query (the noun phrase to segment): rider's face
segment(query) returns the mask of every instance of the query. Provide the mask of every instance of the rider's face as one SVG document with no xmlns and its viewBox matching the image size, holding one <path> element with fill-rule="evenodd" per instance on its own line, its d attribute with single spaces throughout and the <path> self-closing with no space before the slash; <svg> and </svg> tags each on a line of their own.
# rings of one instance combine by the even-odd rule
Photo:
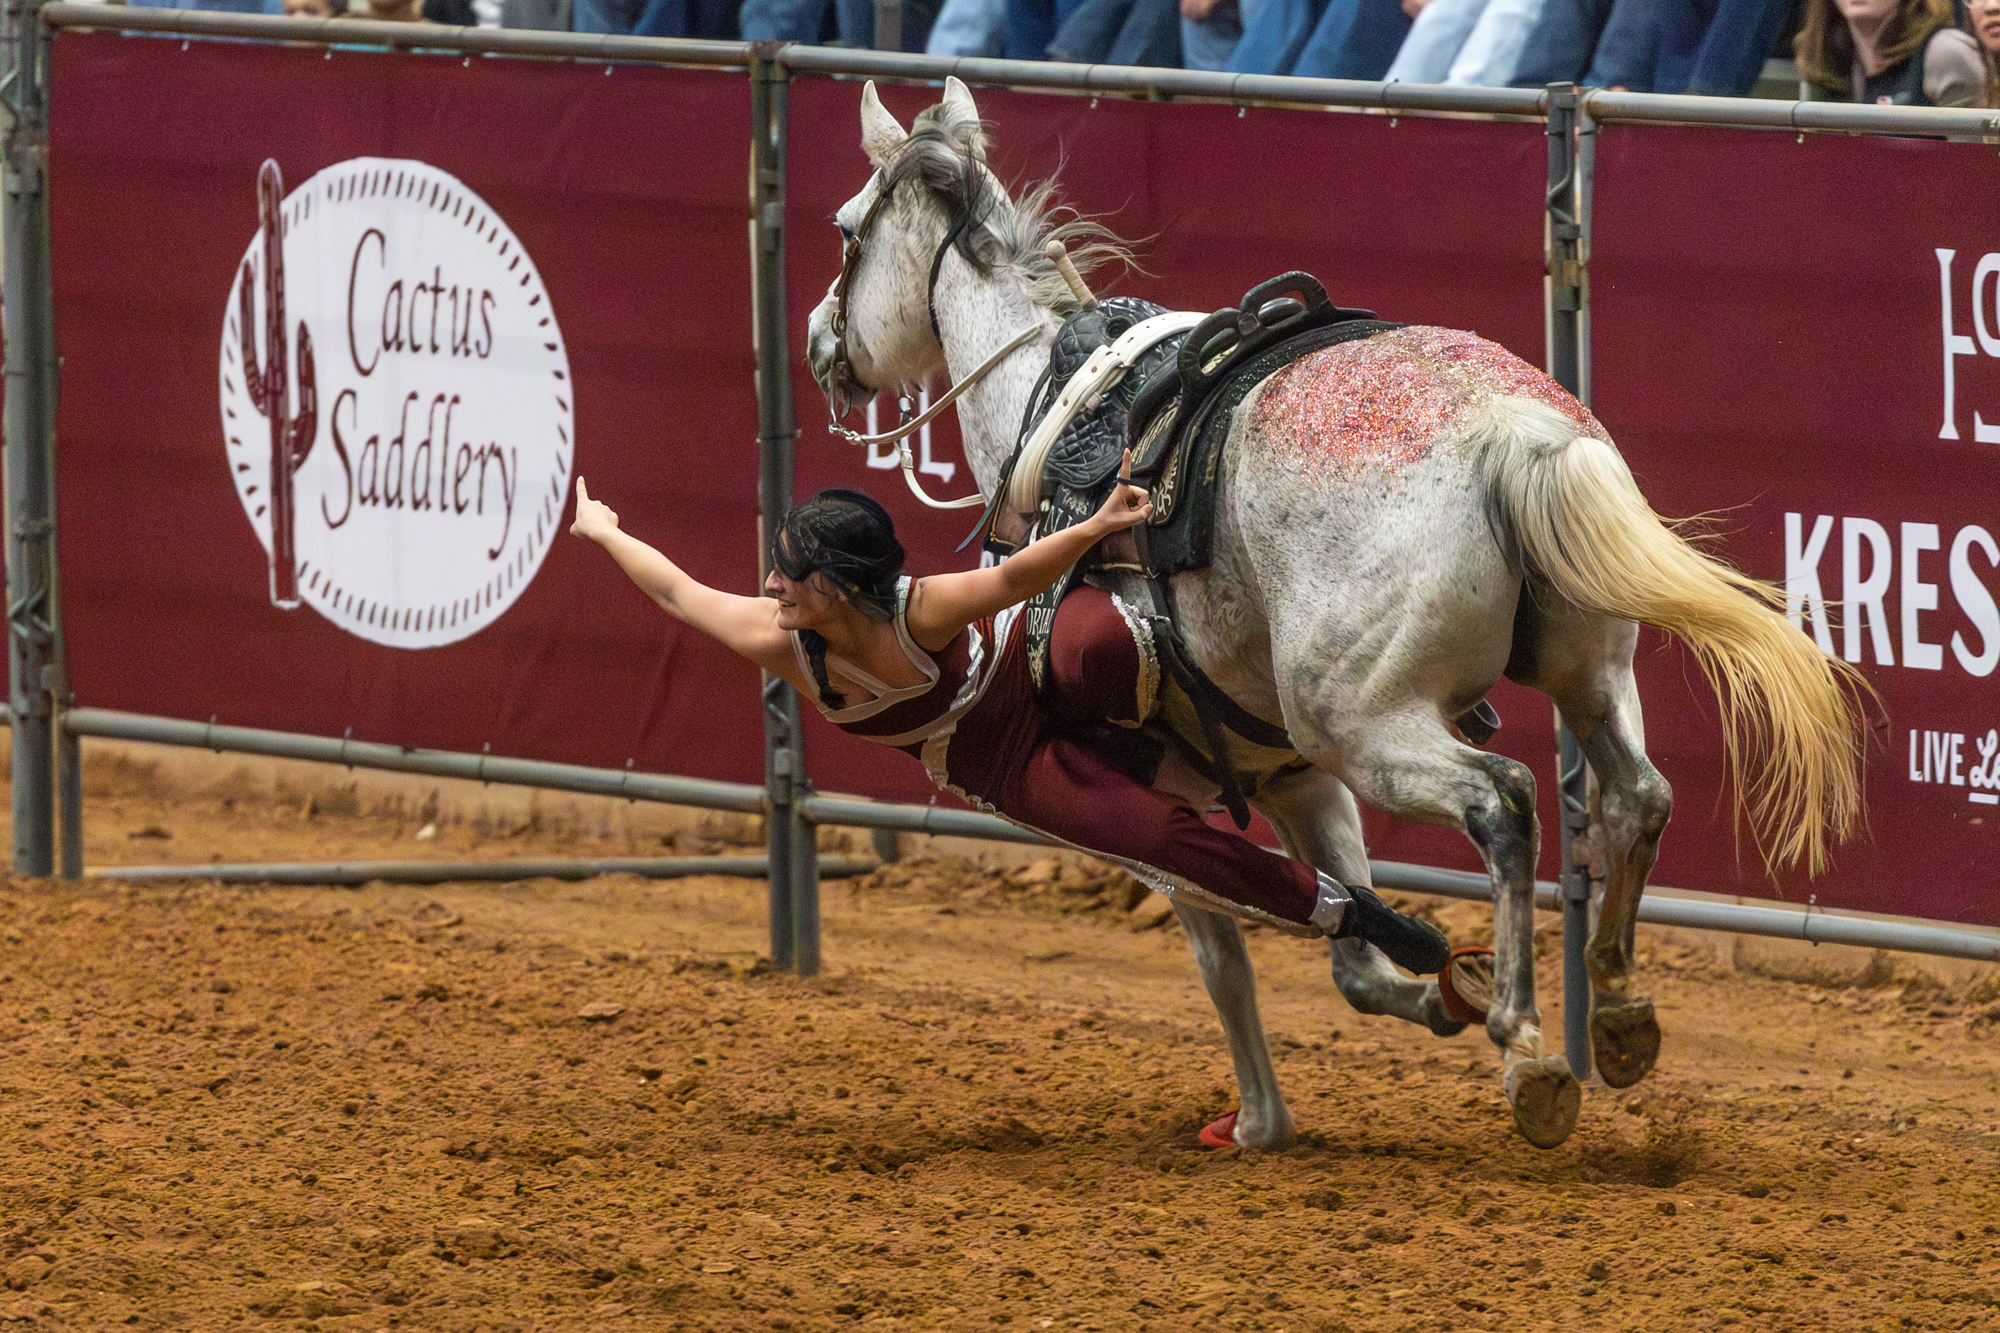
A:
<svg viewBox="0 0 2000 1333">
<path fill-rule="evenodd" d="M 802 580 L 793 580 L 774 566 L 764 585 L 766 593 L 779 602 L 778 627 L 787 631 L 821 629 L 831 618 L 835 607 L 842 599 L 821 574 L 814 572 Z"/>
</svg>

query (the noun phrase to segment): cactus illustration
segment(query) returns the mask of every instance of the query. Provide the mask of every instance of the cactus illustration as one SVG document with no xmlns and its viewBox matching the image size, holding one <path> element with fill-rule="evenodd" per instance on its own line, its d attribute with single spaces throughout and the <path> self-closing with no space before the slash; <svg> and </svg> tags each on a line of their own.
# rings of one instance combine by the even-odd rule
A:
<svg viewBox="0 0 2000 1333">
<path fill-rule="evenodd" d="M 263 351 L 261 362 L 256 344 L 255 295 L 256 272 L 250 257 L 245 258 L 239 280 L 242 365 L 252 405 L 269 420 L 271 439 L 269 482 L 271 523 L 270 583 L 272 604 L 289 610 L 300 605 L 296 575 L 294 474 L 311 450 L 317 431 L 316 373 L 310 332 L 303 320 L 297 327 L 297 414 L 286 416 L 290 393 L 283 259 L 284 223 L 282 215 L 283 185 L 279 165 L 267 159 L 258 172 L 259 233 L 262 241 L 264 290 Z"/>
</svg>

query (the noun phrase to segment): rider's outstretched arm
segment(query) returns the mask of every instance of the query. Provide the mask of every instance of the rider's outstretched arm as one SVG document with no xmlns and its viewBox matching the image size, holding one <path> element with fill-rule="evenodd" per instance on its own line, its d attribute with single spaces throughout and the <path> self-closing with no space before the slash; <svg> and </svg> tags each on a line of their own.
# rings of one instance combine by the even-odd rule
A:
<svg viewBox="0 0 2000 1333">
<path fill-rule="evenodd" d="M 571 533 L 600 544 L 643 592 L 673 616 L 761 666 L 782 671 L 791 666 L 790 637 L 776 626 L 776 602 L 764 597 L 747 597 L 724 592 L 700 583 L 655 548 L 619 529 L 617 514 L 600 501 L 589 498 L 584 480 L 578 477 L 576 514 Z"/>
<path fill-rule="evenodd" d="M 1127 484 L 1131 456 L 1127 450 L 1121 480 L 1091 519 L 1038 539 L 994 567 L 927 577 L 914 584 L 907 618 L 913 636 L 925 649 L 939 649 L 971 622 L 1028 599 L 1053 585 L 1075 562 L 1105 537 L 1145 520 L 1153 511 L 1146 491 Z"/>
</svg>

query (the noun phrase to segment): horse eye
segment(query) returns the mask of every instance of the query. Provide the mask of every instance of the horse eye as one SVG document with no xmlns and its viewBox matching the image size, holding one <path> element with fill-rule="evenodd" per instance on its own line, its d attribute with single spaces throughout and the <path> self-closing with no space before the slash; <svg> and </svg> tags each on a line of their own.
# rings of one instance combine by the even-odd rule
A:
<svg viewBox="0 0 2000 1333">
<path fill-rule="evenodd" d="M 836 221 L 836 225 L 844 241 L 852 241 L 854 238 L 854 231 L 846 225 Z"/>
</svg>

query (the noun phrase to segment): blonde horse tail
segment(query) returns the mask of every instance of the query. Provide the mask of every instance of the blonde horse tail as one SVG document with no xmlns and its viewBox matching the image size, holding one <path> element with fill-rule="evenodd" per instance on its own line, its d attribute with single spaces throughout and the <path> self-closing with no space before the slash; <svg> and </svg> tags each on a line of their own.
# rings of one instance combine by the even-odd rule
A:
<svg viewBox="0 0 2000 1333">
<path fill-rule="evenodd" d="M 1865 826 L 1862 762 L 1871 687 L 1852 666 L 1826 655 L 1785 619 L 1783 589 L 1744 574 L 1704 551 L 1651 509 L 1618 451 L 1605 441 L 1575 433 L 1574 423 L 1543 407 L 1509 402 L 1508 410 L 1484 453 L 1487 492 L 1499 533 L 1515 547 L 1529 574 L 1582 610 L 1657 627 L 1680 638 L 1694 651 L 1720 703 L 1729 772 L 1767 867 L 1804 864 L 1813 875 L 1826 867 L 1830 842 L 1850 838 Z"/>
</svg>

